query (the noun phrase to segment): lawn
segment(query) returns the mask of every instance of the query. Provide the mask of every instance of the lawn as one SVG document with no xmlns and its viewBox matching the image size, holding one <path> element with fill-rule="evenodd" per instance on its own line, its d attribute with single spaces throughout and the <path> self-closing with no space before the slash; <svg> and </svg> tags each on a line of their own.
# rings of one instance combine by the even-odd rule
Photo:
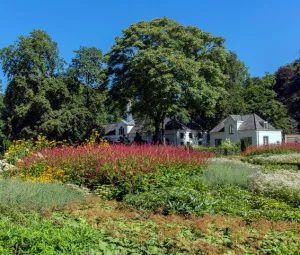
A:
<svg viewBox="0 0 300 255">
<path fill-rule="evenodd" d="M 0 225 L 0 254 L 7 254 L 242 254 L 299 254 L 300 246 L 300 199 L 299 192 L 300 176 L 297 171 L 285 169 L 277 169 L 266 170 L 265 165 L 273 167 L 273 164 L 255 164 L 221 158 L 215 158 L 208 152 L 186 148 L 155 146 L 132 146 L 99 144 L 92 144 L 75 147 L 44 147 L 29 153 L 17 153 L 12 147 L 10 151 L 14 158 L 15 166 L 4 171 L 0 183 Z M 242 154 L 244 161 L 260 156 L 275 158 L 274 153 L 257 153 Z M 276 149 L 281 153 L 297 153 Z"/>
</svg>

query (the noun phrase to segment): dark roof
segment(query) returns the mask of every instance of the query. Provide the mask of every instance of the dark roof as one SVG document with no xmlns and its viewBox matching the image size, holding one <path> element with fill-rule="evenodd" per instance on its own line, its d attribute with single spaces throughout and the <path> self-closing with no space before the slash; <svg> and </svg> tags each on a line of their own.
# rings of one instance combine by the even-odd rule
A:
<svg viewBox="0 0 300 255">
<path fill-rule="evenodd" d="M 201 130 L 201 127 L 197 124 L 192 122 L 185 124 L 182 123 L 178 121 L 174 120 L 169 120 L 165 125 L 165 129 L 168 130 L 183 130 L 187 129 L 196 130 Z"/>
<path fill-rule="evenodd" d="M 264 129 L 264 122 L 266 122 L 266 121 L 262 119 L 262 118 L 255 114 L 250 114 L 246 115 L 231 115 L 222 121 L 209 132 L 224 132 L 224 129 L 225 123 L 228 118 L 232 118 L 235 121 L 241 121 L 243 122 L 240 126 L 238 130 L 240 131 L 253 130 L 265 130 L 267 129 Z M 268 128 L 267 130 L 276 130 L 272 125 L 268 123 Z"/>
<path fill-rule="evenodd" d="M 182 123 L 181 123 L 177 121 L 172 120 L 168 122 L 165 125 L 165 130 L 183 130 L 188 129 L 188 127 Z"/>
<path fill-rule="evenodd" d="M 183 130 L 187 129 L 196 130 L 201 130 L 201 127 L 197 124 L 192 122 L 185 124 L 182 123 L 178 121 L 169 119 L 170 118 L 166 118 L 164 124 L 165 122 L 165 129 L 168 130 Z M 144 120 L 136 120 L 133 127 L 128 134 L 132 134 L 146 132 L 152 127 L 151 122 L 151 121 L 147 119 L 142 119 Z M 116 129 L 118 122 L 113 122 L 115 123 L 109 123 L 104 125 L 104 131 L 102 135 L 106 136 L 115 135 L 116 135 Z M 126 124 L 128 124 L 128 122 L 121 120 L 122 121 Z"/>
<path fill-rule="evenodd" d="M 141 133 L 146 132 L 149 128 L 149 122 L 148 124 L 147 120 L 137 120 L 136 122 L 135 120 L 135 125 L 133 127 L 130 131 L 129 134 Z"/>
</svg>

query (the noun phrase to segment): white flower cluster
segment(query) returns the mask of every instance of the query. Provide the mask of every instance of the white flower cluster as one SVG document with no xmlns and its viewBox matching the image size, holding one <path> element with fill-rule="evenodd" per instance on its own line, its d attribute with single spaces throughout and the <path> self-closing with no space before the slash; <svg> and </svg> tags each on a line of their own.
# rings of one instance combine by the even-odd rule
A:
<svg viewBox="0 0 300 255">
<path fill-rule="evenodd" d="M 256 174 L 253 180 L 253 189 L 256 191 L 271 194 L 278 194 L 278 196 L 287 195 L 288 195 L 287 192 L 292 194 L 294 195 L 298 193 L 300 197 L 300 171 L 294 172 L 287 170 L 280 170 L 280 171 L 265 173 L 260 172 Z M 285 191 L 285 194 L 281 193 Z"/>
<path fill-rule="evenodd" d="M 252 158 L 248 160 L 249 163 L 258 164 L 281 164 L 296 163 L 300 163 L 300 154 L 298 153 L 291 153 L 289 154 L 283 154 L 268 156 L 257 156 Z"/>
<path fill-rule="evenodd" d="M 15 168 L 15 166 L 8 163 L 7 162 L 6 160 L 0 160 L 0 173 L 5 171 L 9 171 L 14 168 Z"/>
</svg>

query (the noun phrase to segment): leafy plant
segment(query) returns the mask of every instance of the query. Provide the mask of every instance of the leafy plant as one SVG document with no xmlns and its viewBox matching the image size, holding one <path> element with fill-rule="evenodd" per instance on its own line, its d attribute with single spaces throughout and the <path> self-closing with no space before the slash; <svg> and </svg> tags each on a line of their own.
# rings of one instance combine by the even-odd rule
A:
<svg viewBox="0 0 300 255">
<path fill-rule="evenodd" d="M 139 210 L 152 210 L 159 211 L 163 214 L 166 215 L 170 213 L 189 214 L 195 213 L 199 215 L 209 212 L 212 201 L 206 200 L 204 193 L 190 188 L 182 187 L 165 187 L 167 188 L 155 189 L 146 192 L 135 195 L 130 194 L 124 197 L 124 204 L 130 205 Z"/>
</svg>

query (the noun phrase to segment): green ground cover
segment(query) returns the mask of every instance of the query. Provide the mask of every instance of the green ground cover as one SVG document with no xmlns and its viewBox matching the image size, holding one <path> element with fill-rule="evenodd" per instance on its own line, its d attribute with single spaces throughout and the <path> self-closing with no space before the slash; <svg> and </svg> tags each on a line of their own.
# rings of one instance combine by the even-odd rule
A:
<svg viewBox="0 0 300 255">
<path fill-rule="evenodd" d="M 200 151 L 190 152 L 185 149 L 170 149 L 167 154 L 162 154 L 160 150 L 145 147 L 135 148 L 131 151 L 135 153 L 133 157 L 124 150 L 126 147 L 117 148 L 121 158 L 115 158 L 118 154 L 107 148 L 97 148 L 95 155 L 93 147 L 77 147 L 85 157 L 80 157 L 75 148 L 66 148 L 61 151 L 54 151 L 58 157 L 54 157 L 52 151 L 47 151 L 44 155 L 42 150 L 37 158 L 33 155 L 22 159 L 22 164 L 4 173 L 0 183 L 0 254 L 167 254 L 299 254 L 300 246 L 300 199 L 299 192 L 300 176 L 297 171 L 283 170 L 262 170 L 261 166 L 223 158 L 211 159 L 209 154 Z M 105 166 L 108 171 L 106 175 L 96 172 L 98 165 Z M 122 168 L 132 171 L 136 165 L 140 168 L 133 170 L 138 176 L 137 180 L 131 172 L 124 175 Z M 54 174 L 53 169 L 59 169 L 60 173 L 67 173 L 66 179 Z M 105 150 L 107 161 L 101 161 L 104 156 L 97 156 L 101 149 Z M 42 168 L 31 168 L 38 163 L 49 166 Z M 71 156 L 64 157 L 64 151 L 72 151 Z M 54 183 L 39 183 L 42 179 Z M 90 192 L 86 192 L 85 184 L 90 188 Z M 22 178 L 27 172 L 33 175 Z"/>
</svg>

